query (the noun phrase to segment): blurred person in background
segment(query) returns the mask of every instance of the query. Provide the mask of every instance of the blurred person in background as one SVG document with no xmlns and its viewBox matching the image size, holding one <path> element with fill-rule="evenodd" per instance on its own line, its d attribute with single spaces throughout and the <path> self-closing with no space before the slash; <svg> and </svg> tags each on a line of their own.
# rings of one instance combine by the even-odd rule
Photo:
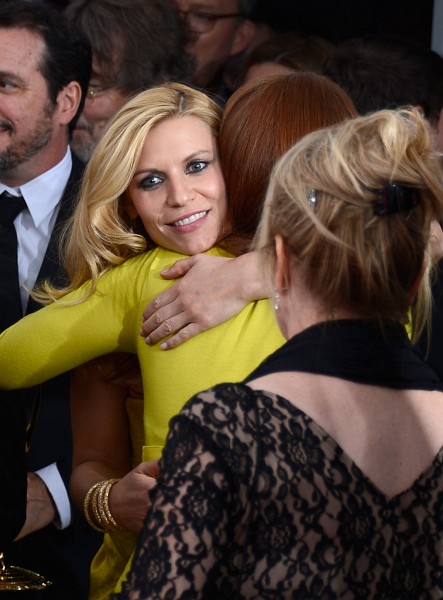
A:
<svg viewBox="0 0 443 600">
<path fill-rule="evenodd" d="M 277 74 L 285 74 L 295 71 L 308 71 L 321 73 L 324 61 L 336 46 L 332 43 L 319 36 L 295 32 L 287 32 L 283 33 L 276 33 L 255 47 L 245 59 L 242 70 L 242 81 L 247 82 L 254 78 Z"/>
<path fill-rule="evenodd" d="M 189 53 L 194 61 L 194 68 L 192 78 L 192 83 L 215 95 L 219 103 L 224 103 L 231 93 L 233 87 L 230 63 L 245 53 L 262 30 L 251 18 L 257 0 L 175 0 L 179 10 L 187 26 L 190 37 L 188 48 Z"/>
<path fill-rule="evenodd" d="M 82 31 L 89 40 L 92 48 L 92 70 L 85 105 L 72 136 L 71 147 L 82 160 L 87 161 L 98 140 L 109 121 L 129 98 L 143 90 L 168 81 L 184 81 L 189 78 L 191 68 L 186 51 L 187 36 L 185 27 L 172 0 L 77 0 L 72 0 L 66 10 L 67 19 Z"/>
</svg>

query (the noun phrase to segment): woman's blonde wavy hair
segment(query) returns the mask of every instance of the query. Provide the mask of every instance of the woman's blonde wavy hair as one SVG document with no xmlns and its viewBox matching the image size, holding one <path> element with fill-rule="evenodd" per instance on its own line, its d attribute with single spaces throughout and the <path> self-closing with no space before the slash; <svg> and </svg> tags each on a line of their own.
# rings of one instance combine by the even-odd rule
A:
<svg viewBox="0 0 443 600">
<path fill-rule="evenodd" d="M 167 119 L 175 117 L 194 116 L 206 123 L 217 138 L 221 117 L 221 108 L 204 93 L 183 84 L 167 83 L 142 92 L 127 102 L 114 117 L 96 147 L 86 167 L 75 212 L 63 236 L 63 257 L 70 284 L 62 289 L 56 289 L 46 283 L 35 296 L 41 301 L 51 301 L 59 298 L 91 279 L 91 284 L 87 296 L 96 289 L 98 278 L 110 269 L 156 245 L 148 237 L 139 218 L 132 221 L 127 211 L 129 200 L 126 195 L 142 151 L 146 136 L 154 126 Z"/>
<path fill-rule="evenodd" d="M 429 318 L 430 306 L 429 273 L 431 261 L 429 256 L 430 224 L 433 219 L 440 219 L 443 205 L 442 171 L 437 154 L 433 152 L 429 127 L 414 109 L 396 111 L 385 110 L 309 134 L 287 152 L 278 162 L 273 171 L 265 202 L 261 223 L 254 244 L 263 253 L 268 271 L 275 265 L 275 235 L 281 235 L 293 261 L 300 265 L 305 286 L 318 298 L 329 313 L 339 307 L 356 311 L 364 317 L 407 322 L 413 287 L 426 265 L 425 274 L 420 284 L 412 320 L 412 335 L 415 340 Z M 378 192 L 391 182 L 418 188 L 420 199 L 417 206 L 408 211 L 381 216 L 374 214 L 375 204 L 379 198 Z M 315 205 L 308 201 L 311 190 L 315 190 Z"/>
</svg>

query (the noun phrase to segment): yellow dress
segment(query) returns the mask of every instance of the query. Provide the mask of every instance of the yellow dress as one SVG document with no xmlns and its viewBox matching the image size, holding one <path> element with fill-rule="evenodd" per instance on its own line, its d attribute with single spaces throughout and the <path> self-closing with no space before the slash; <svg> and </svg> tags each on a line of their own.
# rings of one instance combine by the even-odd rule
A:
<svg viewBox="0 0 443 600">
<path fill-rule="evenodd" d="M 63 301 L 52 304 L 23 319 L 0 335 L 0 389 L 13 389 L 35 385 L 96 357 L 115 352 L 129 352 L 138 356 L 142 372 L 144 399 L 144 438 L 143 461 L 159 458 L 168 429 L 168 422 L 194 393 L 225 381 L 241 381 L 267 356 L 282 344 L 284 340 L 276 324 L 269 300 L 250 303 L 237 315 L 228 321 L 191 339 L 185 344 L 169 351 L 163 351 L 157 346 L 148 346 L 139 334 L 142 312 L 146 304 L 173 282 L 163 280 L 159 272 L 184 256 L 161 248 L 158 248 L 131 259 L 101 277 L 97 292 L 83 302 L 75 303 L 83 295 L 88 284 L 65 297 Z M 106 535 L 104 546 L 99 552 L 98 560 L 94 559 L 91 575 L 91 600 L 107 599 L 123 570 L 119 567 L 126 559 L 132 543 L 124 544 L 125 552 L 116 549 L 111 536 Z M 229 256 L 218 248 L 209 251 L 211 255 Z"/>
</svg>

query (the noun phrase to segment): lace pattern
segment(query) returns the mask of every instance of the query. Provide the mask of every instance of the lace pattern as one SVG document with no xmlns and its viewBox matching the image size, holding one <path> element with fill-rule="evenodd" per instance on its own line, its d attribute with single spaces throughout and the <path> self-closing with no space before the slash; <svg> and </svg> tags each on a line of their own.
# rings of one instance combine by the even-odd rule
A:
<svg viewBox="0 0 443 600">
<path fill-rule="evenodd" d="M 139 540 L 132 569 L 120 598 L 233 600 L 239 598 L 250 600 L 321 599 L 422 599 L 443 597 L 443 492 L 442 451 L 437 455 L 428 470 L 419 477 L 411 488 L 389 499 L 377 489 L 326 432 L 301 411 L 281 397 L 253 390 L 242 384 L 223 384 L 195 396 L 171 422 L 171 430 L 163 457 L 159 484 Z"/>
</svg>

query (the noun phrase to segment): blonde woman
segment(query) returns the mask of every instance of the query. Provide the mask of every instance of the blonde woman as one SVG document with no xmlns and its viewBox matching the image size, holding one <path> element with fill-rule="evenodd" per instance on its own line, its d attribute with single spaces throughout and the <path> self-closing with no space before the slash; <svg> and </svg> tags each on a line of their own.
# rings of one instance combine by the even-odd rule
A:
<svg viewBox="0 0 443 600">
<path fill-rule="evenodd" d="M 85 339 L 90 335 L 105 341 L 111 326 L 106 348 L 119 349 L 135 346 L 144 370 L 146 444 L 139 412 L 143 394 L 133 357 L 116 354 L 92 361 L 74 371 L 73 390 L 74 466 L 71 487 L 74 498 L 81 507 L 89 491 L 96 483 L 122 478 L 109 489 L 109 504 L 113 517 L 124 530 L 105 535 L 105 543 L 93 562 L 91 576 L 91 599 L 105 598 L 110 592 L 134 546 L 135 534 L 139 532 L 149 503 L 149 491 L 154 485 L 155 466 L 142 460 L 141 446 L 157 441 L 157 448 L 144 448 L 145 461 L 159 455 L 168 420 L 181 407 L 190 384 L 196 392 L 204 377 L 211 384 L 228 376 L 241 378 L 250 358 L 255 361 L 253 367 L 282 340 L 266 307 L 264 320 L 260 314 L 264 303 L 250 304 L 241 328 L 235 332 L 232 328 L 239 318 L 198 339 L 190 340 L 189 351 L 165 353 L 157 346 L 147 349 L 142 338 L 135 340 L 140 326 L 142 308 L 134 310 L 130 318 L 112 324 L 98 311 L 105 306 L 97 296 L 97 318 L 92 328 L 82 324 L 85 348 L 90 348 Z M 152 233 L 151 218 L 140 222 L 131 203 L 138 201 L 138 214 L 146 210 L 136 186 L 145 178 L 129 174 L 139 172 L 137 149 L 144 137 L 163 123 L 172 122 L 172 139 L 166 140 L 166 158 L 171 159 L 176 150 L 182 148 L 175 125 L 177 118 L 192 114 L 200 118 L 203 110 L 215 137 L 218 133 L 219 110 L 202 94 L 174 85 L 147 92 L 121 113 L 91 160 L 68 249 L 73 288 L 116 265 L 155 242 L 170 247 L 171 242 Z M 223 122 L 221 139 L 225 164 L 229 172 L 228 217 L 224 220 L 221 244 L 234 254 L 247 248 L 256 226 L 270 172 L 275 161 L 294 141 L 315 128 L 341 121 L 356 115 L 351 101 L 337 85 L 318 75 L 303 73 L 247 86 L 230 100 Z M 160 278 L 161 268 L 173 263 L 176 256 L 159 249 L 153 255 L 155 268 L 142 263 L 139 275 L 132 275 L 136 285 L 144 285 L 141 295 L 151 299 L 168 286 Z M 230 316 L 244 306 L 244 300 L 236 298 L 255 273 L 249 256 L 232 260 L 238 273 L 222 303 L 237 306 Z M 158 157 L 165 131 L 158 139 L 151 136 L 148 146 L 155 149 L 155 157 L 148 160 L 150 183 L 158 191 L 173 184 L 166 168 L 159 169 Z M 208 276 L 199 282 L 201 293 L 209 299 L 211 311 L 215 295 L 204 291 L 213 284 L 219 266 L 213 264 Z M 126 265 L 116 270 L 113 293 L 118 297 L 128 284 L 121 271 Z M 131 334 L 130 346 L 122 346 L 123 334 L 114 342 L 119 326 Z M 202 170 L 184 178 L 200 181 L 206 171 L 200 163 L 191 168 Z M 213 249 L 207 258 L 220 262 L 228 253 Z M 152 190 L 143 194 L 150 206 L 156 200 Z M 114 311 L 119 305 L 117 298 L 110 298 Z M 266 112 L 269 106 L 278 106 L 277 112 Z M 188 248 L 181 250 L 192 255 L 197 248 Z M 258 143 L 254 152 L 248 152 L 248 146 Z M 267 283 L 258 293 L 268 294 Z M 64 295 L 65 291 L 51 290 L 51 294 Z M 162 430 L 153 428 L 155 423 L 162 423 Z M 178 91 L 185 92 L 180 104 Z M 255 293 L 260 285 L 252 280 Z M 294 103 L 301 109 L 295 115 Z M 219 179 L 215 188 L 220 193 Z"/>
<path fill-rule="evenodd" d="M 148 347 L 139 334 L 143 306 L 168 285 L 159 275 L 162 269 L 185 255 L 208 251 L 216 255 L 229 256 L 231 227 L 225 188 L 218 155 L 217 140 L 221 113 L 219 107 L 203 93 L 179 84 L 166 84 L 142 93 L 127 103 L 116 116 L 95 150 L 86 170 L 79 201 L 68 240 L 66 254 L 70 283 L 64 290 L 46 289 L 47 295 L 55 301 L 31 317 L 5 332 L 0 342 L 1 388 L 12 388 L 33 385 L 102 355 L 119 352 L 136 355 L 142 370 L 144 402 L 143 457 L 136 441 L 136 462 L 145 461 L 120 480 L 131 467 L 128 431 L 121 433 L 116 415 L 123 413 L 112 398 L 97 398 L 97 406 L 90 412 L 74 417 L 75 459 L 78 466 L 84 453 L 82 447 L 92 435 L 97 439 L 96 451 L 73 483 L 73 494 L 80 505 L 86 496 L 85 512 L 92 525 L 106 531 L 104 545 L 94 561 L 90 598 L 108 598 L 134 546 L 134 532 L 139 529 L 149 501 L 148 492 L 155 484 L 152 461 L 160 456 L 170 418 L 177 413 L 188 397 L 201 388 L 223 380 L 228 374 L 240 381 L 266 356 L 283 342 L 266 301 L 251 303 L 234 318 L 172 353 L 164 353 L 157 347 Z M 98 510 L 101 492 L 106 493 L 111 516 L 107 520 Z M 133 361 L 124 366 L 136 400 L 137 381 L 133 379 Z M 117 379 L 122 362 L 115 360 L 104 369 Z M 105 487 L 95 487 L 88 496 L 87 491 L 101 481 Z"/>
<path fill-rule="evenodd" d="M 273 172 L 256 244 L 274 291 L 274 310 L 280 328 L 287 341 L 241 384 L 225 383 L 195 395 L 172 421 L 159 476 L 122 599 L 235 598 L 254 600 L 265 598 L 429 598 L 443 595 L 441 572 L 443 566 L 441 508 L 443 489 L 443 392 L 437 376 L 414 352 L 403 325 L 412 302 L 418 297 L 413 324 L 419 330 L 427 317 L 430 226 L 443 210 L 443 191 L 438 157 L 432 151 L 428 127 L 416 113 L 384 111 L 308 135 L 284 155 Z"/>
</svg>

